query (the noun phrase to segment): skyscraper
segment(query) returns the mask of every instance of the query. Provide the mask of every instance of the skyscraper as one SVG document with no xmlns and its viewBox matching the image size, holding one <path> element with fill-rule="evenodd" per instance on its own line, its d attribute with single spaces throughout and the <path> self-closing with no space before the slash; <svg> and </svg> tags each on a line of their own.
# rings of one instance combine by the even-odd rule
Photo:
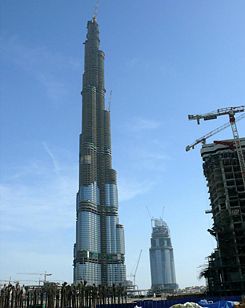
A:
<svg viewBox="0 0 245 308">
<path fill-rule="evenodd" d="M 74 282 L 85 280 L 89 284 L 107 284 L 107 285 L 123 283 L 126 279 L 126 273 L 124 261 L 125 250 L 123 225 L 119 224 L 118 213 L 118 198 L 116 172 L 112 167 L 110 123 L 110 111 L 105 109 L 104 64 L 104 52 L 99 49 L 100 42 L 98 25 L 95 17 L 87 23 L 87 37 L 85 43 L 85 53 L 82 96 L 82 132 L 80 136 L 79 167 L 79 189 L 77 194 L 76 209 L 76 242 L 74 246 Z"/>
<path fill-rule="evenodd" d="M 204 270 L 203 276 L 207 277 L 209 292 L 213 294 L 241 294 L 245 292 L 245 190 L 238 158 L 233 140 L 227 140 L 225 141 L 202 145 L 201 154 L 204 162 L 203 165 L 204 173 L 206 178 L 210 196 L 210 203 L 213 222 L 213 227 L 208 230 L 215 238 L 217 242 L 217 247 L 213 253 L 208 257 L 208 267 Z M 239 140 L 245 157 L 245 137 Z"/>
<path fill-rule="evenodd" d="M 151 288 L 153 292 L 170 292 L 175 290 L 179 287 L 176 283 L 175 271 L 174 258 L 169 229 L 165 221 L 161 219 L 154 219 L 154 225 L 152 229 L 150 255 L 151 278 L 152 284 Z"/>
</svg>

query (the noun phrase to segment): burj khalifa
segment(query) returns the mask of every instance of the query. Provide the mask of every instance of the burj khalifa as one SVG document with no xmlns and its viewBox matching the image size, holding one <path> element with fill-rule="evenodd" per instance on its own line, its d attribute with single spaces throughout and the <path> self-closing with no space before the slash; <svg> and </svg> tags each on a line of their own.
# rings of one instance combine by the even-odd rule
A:
<svg viewBox="0 0 245 308">
<path fill-rule="evenodd" d="M 85 53 L 82 95 L 82 131 L 80 135 L 79 156 L 79 188 L 76 200 L 76 242 L 74 246 L 74 282 L 85 281 L 89 284 L 101 285 L 108 285 L 124 283 L 126 279 L 124 231 L 123 225 L 119 224 L 118 211 L 118 197 L 116 172 L 112 167 L 111 140 L 110 125 L 110 111 L 105 108 L 104 64 L 104 52 L 99 49 L 100 44 L 98 24 L 95 17 L 87 23 L 87 35 L 85 43 Z"/>
</svg>

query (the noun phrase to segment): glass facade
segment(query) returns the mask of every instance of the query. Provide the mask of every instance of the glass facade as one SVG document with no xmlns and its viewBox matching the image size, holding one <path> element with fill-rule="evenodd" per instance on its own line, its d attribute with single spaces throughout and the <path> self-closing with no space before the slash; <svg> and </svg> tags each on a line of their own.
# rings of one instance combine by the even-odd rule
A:
<svg viewBox="0 0 245 308">
<path fill-rule="evenodd" d="M 92 251 L 93 252 L 100 253 L 101 249 L 100 248 L 100 216 L 91 212 L 85 211 L 80 211 L 78 214 L 78 218 L 79 224 L 77 224 L 77 249 L 82 250 Z"/>
<path fill-rule="evenodd" d="M 118 198 L 117 185 L 115 184 L 105 184 L 105 205 L 107 206 L 118 207 Z"/>
<path fill-rule="evenodd" d="M 100 264 L 92 263 L 88 263 L 84 264 L 79 264 L 76 268 L 76 276 L 78 279 L 79 280 L 86 280 L 89 285 L 95 284 L 98 285 L 101 283 L 101 266 Z"/>
<path fill-rule="evenodd" d="M 152 231 L 150 255 L 151 278 L 152 284 L 152 290 L 156 292 L 167 291 L 171 291 L 176 290 L 178 286 L 176 283 L 174 260 L 173 250 L 171 242 L 169 230 L 167 224 L 161 219 L 154 219 L 154 225 Z"/>
<path fill-rule="evenodd" d="M 117 225 L 116 233 L 117 241 L 117 253 L 121 254 L 125 254 L 125 247 L 124 232 L 123 227 L 122 229 L 121 225 Z"/>
<path fill-rule="evenodd" d="M 79 201 L 88 201 L 97 204 L 98 206 L 100 202 L 99 197 L 99 190 L 96 182 L 95 182 L 88 185 L 82 185 L 79 190 L 78 197 L 79 195 Z"/>
<path fill-rule="evenodd" d="M 117 217 L 113 216 L 107 216 L 106 219 L 106 223 L 107 241 L 107 253 L 108 253 L 112 254 L 117 253 L 117 248 L 116 235 L 116 231 Z"/>
<path fill-rule="evenodd" d="M 108 281 L 110 285 L 114 283 L 117 284 L 121 283 L 126 275 L 126 269 L 124 264 L 109 264 L 108 266 L 107 273 L 108 277 Z"/>
<path fill-rule="evenodd" d="M 85 45 L 85 54 L 82 95 L 82 131 L 80 135 L 79 158 L 79 189 L 77 194 L 76 217 L 76 243 L 74 246 L 74 282 L 76 283 L 82 280 L 86 280 L 88 284 L 102 284 L 107 285 L 123 283 L 126 281 L 126 272 L 124 262 L 125 247 L 123 226 L 119 224 L 118 211 L 118 197 L 116 171 L 112 167 L 110 121 L 110 111 L 105 109 L 104 68 L 104 55 L 103 51 L 99 50 L 99 29 L 95 17 L 87 25 L 88 30 Z"/>
</svg>

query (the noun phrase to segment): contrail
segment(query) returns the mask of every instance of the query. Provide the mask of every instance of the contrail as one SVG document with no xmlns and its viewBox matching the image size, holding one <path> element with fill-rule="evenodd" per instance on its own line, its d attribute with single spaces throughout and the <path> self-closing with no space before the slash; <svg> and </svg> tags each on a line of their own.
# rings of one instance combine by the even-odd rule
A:
<svg viewBox="0 0 245 308">
<path fill-rule="evenodd" d="M 43 141 L 42 144 L 44 148 L 51 160 L 55 171 L 57 173 L 59 173 L 60 170 L 58 162 L 55 157 L 51 150 L 50 149 L 45 141 Z"/>
</svg>

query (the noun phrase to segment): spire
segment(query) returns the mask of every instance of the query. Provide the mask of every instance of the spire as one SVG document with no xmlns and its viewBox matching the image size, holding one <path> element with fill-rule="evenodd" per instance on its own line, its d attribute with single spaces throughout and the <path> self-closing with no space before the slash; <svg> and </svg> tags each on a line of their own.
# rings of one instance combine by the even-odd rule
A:
<svg viewBox="0 0 245 308">
<path fill-rule="evenodd" d="M 87 26 L 88 31 L 87 32 L 87 40 L 94 40 L 99 42 L 99 28 L 98 24 L 96 20 L 96 17 L 93 17 L 92 20 L 88 21 Z M 98 46 L 96 47 L 99 47 L 99 43 Z"/>
<path fill-rule="evenodd" d="M 93 16 L 92 20 L 89 20 L 87 24 L 87 32 L 85 44 L 85 55 L 84 66 L 85 66 L 83 82 L 83 88 L 88 86 L 92 86 L 97 87 L 98 85 L 98 80 L 99 76 L 98 69 L 98 58 L 100 41 L 99 36 L 99 28 L 98 23 L 97 23 L 95 18 Z M 100 75 L 103 77 L 101 74 Z"/>
</svg>

